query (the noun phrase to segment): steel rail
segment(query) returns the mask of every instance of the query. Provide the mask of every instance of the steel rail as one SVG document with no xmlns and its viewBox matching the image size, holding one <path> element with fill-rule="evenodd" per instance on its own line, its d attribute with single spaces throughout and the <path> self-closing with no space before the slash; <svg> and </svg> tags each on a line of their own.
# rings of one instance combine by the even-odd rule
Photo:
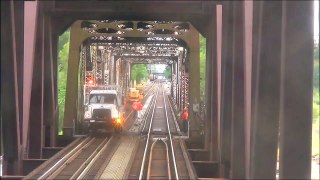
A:
<svg viewBox="0 0 320 180">
<path fill-rule="evenodd" d="M 89 171 L 96 161 L 108 146 L 113 139 L 113 135 L 108 141 L 108 142 L 104 144 L 102 148 L 96 152 L 96 154 L 87 165 L 83 170 L 80 175 L 76 178 L 77 180 L 80 179 L 84 179 L 84 178 L 88 171 Z"/>
<path fill-rule="evenodd" d="M 143 158 L 142 162 L 139 176 L 139 180 L 141 180 L 143 175 L 144 165 L 145 167 L 146 156 L 148 148 L 150 135 L 152 125 L 153 119 L 156 103 L 154 103 L 153 110 L 151 118 L 151 122 L 150 122 L 147 136 L 147 140 L 146 145 L 144 151 Z M 154 98 L 154 102 L 156 101 L 158 94 L 158 90 L 157 93 Z"/>
<path fill-rule="evenodd" d="M 106 137 L 96 149 L 87 159 L 79 168 L 72 176 L 70 179 L 75 179 L 80 176 L 80 175 L 84 170 L 88 164 L 90 164 L 91 161 L 97 154 L 106 143 L 106 141 L 110 140 L 110 138 Z"/>
<path fill-rule="evenodd" d="M 86 144 L 91 138 L 92 137 L 88 137 L 85 139 L 78 145 L 67 154 L 64 156 L 50 168 L 38 178 L 36 179 L 40 180 L 45 179 L 49 176 L 61 165 L 66 161 L 76 152 L 80 149 L 82 148 L 83 144 Z"/>
<path fill-rule="evenodd" d="M 49 179 L 55 179 L 59 173 L 61 173 L 62 170 L 66 168 L 66 166 L 80 155 L 82 151 L 92 144 L 95 140 L 97 138 L 92 138 L 92 139 L 79 149 L 70 156 L 63 164 L 63 165 L 60 166 L 46 178 Z"/>
<path fill-rule="evenodd" d="M 152 98 L 155 100 L 151 101 L 150 105 L 151 103 L 151 106 L 148 107 L 146 112 L 144 116 L 144 117 L 148 117 L 151 112 L 153 109 L 154 108 L 151 108 L 153 104 L 154 106 L 156 102 L 156 97 L 154 97 Z M 146 120 L 144 118 L 144 122 L 141 132 L 144 132 L 146 124 Z M 152 86 L 152 89 L 156 88 L 155 87 L 154 83 Z"/>
<path fill-rule="evenodd" d="M 163 139 L 159 139 L 154 142 L 153 143 L 151 146 L 151 151 L 150 149 L 151 154 L 150 156 L 148 168 L 147 175 L 147 179 L 150 179 L 151 168 L 151 164 L 153 156 L 153 149 L 156 143 L 159 143 L 159 141 L 165 144 L 166 150 L 166 157 L 168 169 L 167 168 L 168 172 L 168 179 L 171 179 L 170 162 L 169 152 L 167 143 L 162 140 Z"/>
<path fill-rule="evenodd" d="M 146 91 L 145 95 L 146 97 L 149 93 L 150 91 L 151 93 L 154 88 L 154 84 L 153 83 L 149 89 L 148 87 L 147 93 Z"/>
<path fill-rule="evenodd" d="M 150 115 L 151 112 L 152 114 L 153 108 L 151 108 L 152 106 L 156 104 L 156 100 L 154 100 L 151 102 L 151 106 L 149 107 L 148 108 L 144 116 L 147 117 Z M 146 127 L 147 122 L 144 118 L 144 122 L 141 132 L 145 132 L 144 131 Z"/>
<path fill-rule="evenodd" d="M 168 100 L 169 103 L 168 102 L 171 111 L 170 111 L 173 116 L 171 117 L 173 117 L 177 132 L 181 132 L 179 126 L 177 122 L 176 115 L 175 117 L 174 111 L 172 106 L 172 102 L 171 104 L 170 100 Z M 168 97 L 166 98 L 168 99 Z"/>
<path fill-rule="evenodd" d="M 170 128 L 168 117 L 166 105 L 166 103 L 164 91 L 162 91 L 164 102 L 165 111 L 166 115 L 167 126 L 169 135 L 169 141 L 170 143 L 172 156 L 174 165 L 175 175 L 177 180 L 179 180 L 178 172 L 177 169 L 176 160 L 173 148 L 172 138 Z M 161 86 L 162 88 L 162 83 Z"/>
</svg>

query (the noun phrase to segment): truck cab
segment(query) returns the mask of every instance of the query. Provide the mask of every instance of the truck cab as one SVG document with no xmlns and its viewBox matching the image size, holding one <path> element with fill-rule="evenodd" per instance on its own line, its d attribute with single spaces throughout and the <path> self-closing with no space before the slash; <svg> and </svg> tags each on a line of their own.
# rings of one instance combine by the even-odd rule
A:
<svg viewBox="0 0 320 180">
<path fill-rule="evenodd" d="M 120 126 L 122 127 L 122 123 L 120 117 L 120 112 L 121 100 L 119 97 L 119 93 L 115 90 L 91 90 L 88 96 L 88 101 L 85 105 L 84 118 L 84 122 L 89 130 L 105 129 L 108 130 Z"/>
</svg>

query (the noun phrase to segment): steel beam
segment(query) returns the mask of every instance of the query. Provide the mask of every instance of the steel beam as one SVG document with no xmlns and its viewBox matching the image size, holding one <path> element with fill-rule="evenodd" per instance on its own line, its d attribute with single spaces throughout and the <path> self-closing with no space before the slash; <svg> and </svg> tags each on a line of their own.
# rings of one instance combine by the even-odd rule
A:
<svg viewBox="0 0 320 180">
<path fill-rule="evenodd" d="M 283 51 L 282 58 L 282 70 L 281 74 L 283 78 L 281 82 L 282 87 L 281 92 L 281 108 L 280 131 L 280 162 L 279 175 L 280 179 L 311 179 L 311 148 L 312 126 L 312 110 L 313 66 L 313 1 L 283 1 L 283 12 L 282 47 Z"/>
<path fill-rule="evenodd" d="M 256 18 L 254 26 L 258 32 L 254 34 L 254 36 L 257 54 L 253 57 L 255 72 L 254 76 L 255 80 L 254 95 L 253 99 L 255 106 L 252 119 L 253 123 L 252 132 L 251 174 L 250 178 L 257 179 L 276 179 L 277 149 L 278 145 L 279 125 L 280 97 L 280 81 L 281 59 L 281 43 L 274 43 L 281 39 L 281 30 L 282 2 L 278 1 L 257 1 L 255 7 L 257 7 L 254 12 L 254 18 Z"/>
<path fill-rule="evenodd" d="M 48 83 L 44 83 L 44 121 L 43 128 L 45 128 L 45 135 L 44 133 L 45 139 L 44 146 L 51 146 L 55 144 L 55 138 L 57 134 L 57 126 L 55 114 L 56 105 L 55 101 L 54 86 L 54 71 L 58 70 L 53 67 L 53 63 L 52 38 L 52 33 L 51 18 L 47 16 L 45 16 L 44 23 L 44 54 L 45 58 L 44 63 L 44 81 Z"/>
<path fill-rule="evenodd" d="M 221 132 L 221 176 L 229 178 L 231 161 L 231 131 L 232 109 L 232 105 L 233 99 L 232 92 L 233 86 L 232 79 L 233 75 L 232 66 L 233 46 L 232 41 L 234 37 L 233 31 L 234 25 L 234 18 L 232 15 L 232 11 L 233 5 L 231 1 L 225 1 L 222 5 L 222 81 L 221 114 L 221 124 L 220 128 Z"/>
<path fill-rule="evenodd" d="M 64 136 L 68 137 L 72 137 L 73 133 L 73 122 L 77 120 L 77 106 L 76 106 L 78 98 L 78 75 L 79 71 L 80 51 L 80 46 L 83 41 L 85 38 L 80 27 L 81 23 L 81 21 L 77 21 L 71 26 L 70 37 L 69 57 L 68 64 L 67 81 L 66 90 L 65 105 L 65 109 L 63 129 Z"/>
<path fill-rule="evenodd" d="M 24 20 L 24 47 L 23 80 L 23 124 L 22 147 L 25 154 L 27 150 L 27 146 L 29 135 L 28 136 L 29 130 L 30 108 L 32 84 L 33 70 L 34 59 L 35 45 L 35 38 L 37 31 L 37 27 L 38 5 L 38 1 L 25 1 Z"/>
<path fill-rule="evenodd" d="M 15 47 L 16 61 L 16 65 L 17 87 L 16 85 L 17 91 L 17 97 L 19 112 L 18 110 L 19 120 L 19 125 L 18 129 L 20 136 L 20 142 L 22 138 L 22 127 L 23 115 L 22 117 L 23 109 L 23 95 L 22 97 L 23 91 L 23 51 L 24 53 L 23 45 L 24 39 L 23 41 L 24 32 L 19 29 L 23 29 L 24 21 L 24 17 L 23 19 L 24 13 L 24 2 L 22 1 L 13 1 L 14 9 L 13 8 L 14 16 L 14 25 L 15 31 L 14 29 L 15 37 Z"/>
<path fill-rule="evenodd" d="M 222 56 L 222 5 L 217 5 L 216 8 L 216 29 L 217 35 L 216 33 L 217 39 L 217 46 L 216 44 L 217 50 L 217 58 L 216 62 L 217 74 L 216 82 L 217 90 L 217 100 L 216 98 L 217 104 L 217 108 L 216 112 L 217 112 L 216 116 L 217 120 L 217 125 L 215 129 L 215 134 L 214 136 L 217 140 L 216 147 L 217 155 L 216 153 L 217 158 L 215 160 L 219 161 L 219 166 L 221 163 L 221 158 L 220 160 L 221 154 L 221 128 L 220 130 L 221 124 L 221 83 L 222 69 L 221 71 L 222 65 L 221 66 L 222 60 L 221 61 Z"/>
<path fill-rule="evenodd" d="M 20 157 L 19 152 L 20 142 L 20 138 L 19 111 L 17 69 L 16 40 L 14 5 L 13 1 L 1 1 L 1 22 L 7 26 L 1 26 L 1 122 L 1 141 L 3 141 L 4 174 L 15 174 L 20 170 L 18 165 Z"/>
<path fill-rule="evenodd" d="M 200 64 L 199 33 L 193 28 L 191 28 L 189 32 L 189 38 L 188 40 L 194 43 L 188 43 L 190 47 L 189 57 L 187 62 L 189 63 L 186 66 L 189 76 L 189 87 L 188 91 L 189 91 L 188 95 L 189 99 L 189 109 L 190 129 L 190 134 L 192 139 L 192 136 L 199 136 L 200 119 L 199 119 L 197 114 L 198 112 L 193 111 L 193 105 L 199 104 L 200 102 Z"/>
<path fill-rule="evenodd" d="M 241 179 L 245 178 L 245 169 L 246 171 L 245 162 L 245 110 L 244 85 L 245 81 L 244 72 L 244 14 L 244 1 L 233 1 L 233 8 L 234 24 L 235 28 L 233 28 L 234 37 L 233 40 L 233 75 L 232 79 L 233 87 L 232 92 L 233 96 L 232 109 L 232 113 L 233 115 L 231 125 L 231 173 L 230 178 L 235 179 Z"/>
<path fill-rule="evenodd" d="M 87 1 L 83 1 L 79 2 L 75 5 L 72 1 L 55 1 L 54 9 L 52 13 L 66 12 L 71 13 L 84 12 L 91 13 L 98 12 L 109 13 L 107 12 L 125 14 L 129 12 L 135 14 L 140 12 L 149 13 L 159 13 L 164 14 L 173 12 L 177 12 L 185 14 L 195 13 L 196 14 L 204 14 L 206 6 L 203 6 L 207 3 L 200 1 L 158 1 L 147 2 L 143 1 L 130 2 L 111 1 L 107 2 L 97 1 L 90 1 L 90 3 Z"/>
<path fill-rule="evenodd" d="M 208 137 L 206 137 L 206 142 L 208 146 L 210 153 L 210 160 L 217 160 L 218 158 L 218 112 L 218 72 L 217 49 L 217 11 L 215 6 L 211 8 L 212 19 L 210 17 L 210 21 L 207 27 L 207 31 L 206 38 L 207 38 L 206 45 L 206 74 L 206 100 L 207 98 L 206 107 L 206 119 L 205 117 L 206 125 L 206 133 Z"/>
<path fill-rule="evenodd" d="M 31 90 L 30 107 L 29 122 L 29 135 L 28 142 L 29 140 L 28 151 L 28 158 L 42 158 L 42 152 L 44 133 L 43 125 L 44 117 L 44 32 L 44 19 L 43 15 L 41 11 L 41 2 L 39 5 L 39 13 L 37 19 L 36 18 L 37 23 L 36 25 L 37 31 L 35 43 L 35 52 L 34 57 L 32 81 Z"/>
</svg>

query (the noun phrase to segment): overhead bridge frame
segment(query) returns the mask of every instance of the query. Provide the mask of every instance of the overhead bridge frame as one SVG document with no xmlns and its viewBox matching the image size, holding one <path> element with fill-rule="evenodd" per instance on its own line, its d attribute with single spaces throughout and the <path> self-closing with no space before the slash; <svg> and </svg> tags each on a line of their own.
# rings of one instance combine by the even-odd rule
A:
<svg viewBox="0 0 320 180">
<path fill-rule="evenodd" d="M 56 120 L 58 116 L 57 89 L 57 47 L 58 37 L 77 20 L 107 19 L 117 19 L 147 21 L 175 21 L 188 22 L 205 37 L 207 42 L 206 77 L 206 135 L 204 151 L 208 154 L 206 160 L 217 163 L 219 169 L 217 177 L 236 178 L 258 178 L 275 179 L 278 142 L 280 151 L 279 160 L 279 179 L 286 178 L 310 179 L 311 163 L 312 97 L 313 53 L 313 1 L 178 1 L 80 1 L 76 3 L 72 1 L 1 1 L 1 141 L 3 145 L 1 151 L 4 155 L 3 175 L 24 175 L 22 166 L 31 161 L 43 159 L 43 147 L 54 147 L 58 145 L 57 128 Z M 72 104 L 77 97 L 71 93 L 77 94 L 77 81 L 68 81 L 67 106 L 70 112 L 66 113 L 65 129 L 70 128 L 75 117 L 76 108 Z M 80 28 L 71 31 L 70 63 L 78 67 L 79 53 L 79 46 L 86 37 L 81 32 Z M 199 98 L 197 87 L 199 76 L 191 76 L 189 80 L 189 90 L 190 104 L 194 104 Z M 189 48 L 194 51 L 189 58 L 198 60 L 199 49 L 197 31 L 189 38 Z M 190 62 L 187 66 L 190 74 L 199 74 L 199 66 Z M 77 79 L 76 73 L 71 73 L 68 79 Z M 66 131 L 67 136 L 71 134 Z"/>
</svg>

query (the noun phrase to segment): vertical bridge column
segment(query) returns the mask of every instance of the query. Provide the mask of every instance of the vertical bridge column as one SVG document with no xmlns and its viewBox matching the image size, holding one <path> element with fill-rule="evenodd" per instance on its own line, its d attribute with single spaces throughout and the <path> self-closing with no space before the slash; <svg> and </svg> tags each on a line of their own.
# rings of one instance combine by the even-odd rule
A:
<svg viewBox="0 0 320 180">
<path fill-rule="evenodd" d="M 199 35 L 197 31 L 196 31 L 194 27 L 192 27 L 189 31 L 188 42 L 189 40 L 188 46 L 189 44 L 190 52 L 189 61 L 187 66 L 188 72 L 185 73 L 189 75 L 188 78 L 189 82 L 185 82 L 185 86 L 188 83 L 189 88 L 186 90 L 189 91 L 188 96 L 189 104 L 188 111 L 189 109 L 190 129 L 190 135 L 191 139 L 199 136 L 200 120 L 196 114 L 197 112 L 193 111 L 193 106 L 197 104 L 199 105 L 200 99 L 200 67 L 199 40 Z"/>
<path fill-rule="evenodd" d="M 313 1 L 283 1 L 283 22 L 282 47 L 283 51 L 282 60 L 283 65 L 281 75 L 282 75 L 281 88 L 281 108 L 280 131 L 280 174 L 280 179 L 311 179 L 311 146 L 312 124 L 312 104 L 313 60 Z"/>
<path fill-rule="evenodd" d="M 207 147 L 209 151 L 209 157 L 210 161 L 216 161 L 218 158 L 218 117 L 218 77 L 218 73 L 217 69 L 218 65 L 217 54 L 217 15 L 216 6 L 212 6 L 211 13 L 212 17 L 206 30 L 207 43 L 206 44 L 206 86 L 206 95 L 207 93 L 206 102 L 206 119 L 205 117 L 206 125 L 205 123 L 206 129 L 206 141 L 208 141 Z"/>
<path fill-rule="evenodd" d="M 232 68 L 233 64 L 232 60 L 233 56 L 232 47 L 232 41 L 234 36 L 233 33 L 234 23 L 234 18 L 232 14 L 232 1 L 225 1 L 222 5 L 222 65 L 222 72 L 221 109 L 221 126 L 219 127 L 221 131 L 221 171 L 220 173 L 222 177 L 229 178 L 230 167 L 231 163 L 231 130 L 232 110 L 232 106 L 233 98 L 232 93 L 233 85 L 232 81 L 233 73 Z"/>
<path fill-rule="evenodd" d="M 280 87 L 281 55 L 281 41 L 282 9 L 282 1 L 254 1 L 253 18 L 253 61 L 253 95 L 252 102 L 253 106 L 252 117 L 252 141 L 251 166 L 251 173 L 250 178 L 255 179 L 275 179 L 276 175 L 277 153 L 279 129 L 280 97 Z"/>
<path fill-rule="evenodd" d="M 22 93 L 21 89 L 22 75 L 20 71 L 22 67 L 21 63 L 23 59 L 21 53 L 23 51 L 21 43 L 23 39 L 22 33 L 19 30 L 23 24 L 23 20 L 20 19 L 23 12 L 23 2 L 7 1 L 1 1 L 1 21 L 3 25 L 1 27 L 1 125 L 0 130 L 1 140 L 1 152 L 3 156 L 3 175 L 21 174 L 21 163 L 22 159 L 21 154 L 21 127 L 22 111 L 21 107 L 23 107 L 21 97 Z"/>
<path fill-rule="evenodd" d="M 245 78 L 244 49 L 245 51 L 244 44 L 244 1 L 232 1 L 233 6 L 232 7 L 234 23 L 233 34 L 233 65 L 232 69 L 233 73 L 232 80 L 232 97 L 233 95 L 232 104 L 232 110 L 231 133 L 231 173 L 230 178 L 235 179 L 244 179 L 246 170 L 245 161 Z"/>
<path fill-rule="evenodd" d="M 69 57 L 68 61 L 67 82 L 66 88 L 65 107 L 64 121 L 63 128 L 63 132 L 65 137 L 72 137 L 73 133 L 73 121 L 77 121 L 77 103 L 79 90 L 78 89 L 78 75 L 79 71 L 80 51 L 80 46 L 82 42 L 85 38 L 81 28 L 80 29 L 80 25 L 82 21 L 76 21 L 71 27 L 70 36 L 70 40 Z M 81 103 L 83 102 L 78 102 Z"/>
</svg>

